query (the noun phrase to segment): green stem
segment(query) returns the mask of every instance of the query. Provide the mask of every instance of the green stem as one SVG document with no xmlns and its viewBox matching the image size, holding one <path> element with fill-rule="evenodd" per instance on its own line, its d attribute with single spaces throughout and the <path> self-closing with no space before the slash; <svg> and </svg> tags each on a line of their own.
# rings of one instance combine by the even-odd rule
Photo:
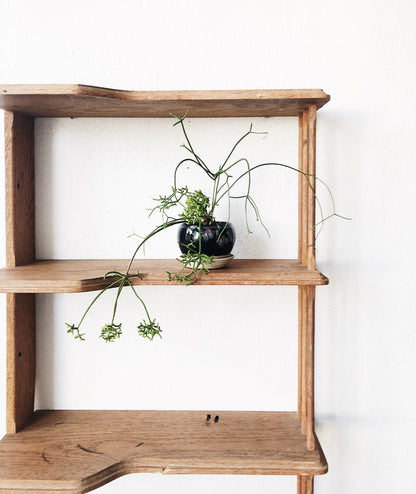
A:
<svg viewBox="0 0 416 494">
<path fill-rule="evenodd" d="M 216 189 L 217 189 L 218 177 L 216 174 L 214 181 L 212 194 L 211 205 L 210 216 L 213 216 L 214 214 L 215 204 L 215 200 L 217 192 Z"/>
<path fill-rule="evenodd" d="M 227 177 L 231 177 L 230 176 L 227 172 L 232 168 L 241 162 L 246 162 L 249 166 L 249 163 L 247 159 L 245 158 L 240 158 L 224 170 L 223 169 L 222 173 L 225 173 Z M 228 181 L 226 181 L 219 187 L 218 192 L 219 193 L 228 183 Z M 217 203 L 217 205 L 220 201 L 222 196 L 221 195 L 220 199 L 216 199 Z M 247 172 L 243 174 L 245 175 Z M 225 191 L 224 196 L 226 193 Z"/>
<path fill-rule="evenodd" d="M 131 258 L 127 268 L 126 271 L 126 275 L 128 274 L 134 260 L 138 252 L 145 242 L 155 235 L 161 231 L 174 225 L 179 224 L 183 222 L 183 220 L 179 219 L 174 219 L 170 221 L 158 226 L 149 234 L 142 240 L 134 252 Z"/>
<path fill-rule="evenodd" d="M 100 296 L 106 291 L 114 286 L 121 281 L 118 279 L 100 291 L 95 297 L 84 312 L 83 316 L 82 316 L 80 321 L 77 327 L 79 328 L 81 325 L 87 314 L 93 305 Z M 105 274 L 104 279 L 106 276 Z"/>
<path fill-rule="evenodd" d="M 250 128 L 248 132 L 241 137 L 234 145 L 231 150 L 229 154 L 222 165 L 221 165 L 219 169 L 220 171 L 222 170 L 237 147 L 246 137 L 252 133 L 252 124 L 250 124 Z"/>
<path fill-rule="evenodd" d="M 235 143 L 226 159 L 219 169 L 220 171 L 222 170 L 237 147 L 245 138 L 251 134 L 267 134 L 267 132 L 256 132 L 252 131 L 253 124 L 251 122 L 249 131 L 245 134 Z"/>
<path fill-rule="evenodd" d="M 214 174 L 212 173 L 204 162 L 195 152 L 190 141 L 188 136 L 184 125 L 183 122 L 187 115 L 188 111 L 187 111 L 183 117 L 179 117 L 171 113 L 171 115 L 175 117 L 179 121 L 174 125 L 180 124 L 184 135 L 189 147 L 188 147 L 184 145 L 182 146 L 189 151 L 195 158 L 198 163 L 204 170 L 212 179 L 214 178 Z"/>
<path fill-rule="evenodd" d="M 305 175 L 303 176 L 308 177 L 309 176 L 317 178 L 313 174 L 309 174 L 289 165 L 282 164 L 280 163 L 271 162 L 269 163 L 263 163 L 252 167 L 248 170 L 240 175 L 229 187 L 230 189 L 234 187 L 244 176 L 258 168 L 265 166 L 278 166 L 286 168 L 295 171 L 300 174 Z M 220 202 L 223 197 L 227 194 L 227 190 L 219 197 L 218 202 Z M 314 192 L 313 188 L 311 187 L 313 191 Z M 243 160 L 238 160 L 241 161 Z"/>
<path fill-rule="evenodd" d="M 114 304 L 113 311 L 112 319 L 111 321 L 111 325 L 115 324 L 114 323 L 115 318 L 117 309 L 118 301 L 125 283 L 126 278 L 122 277 L 125 278 L 121 280 L 120 285 L 118 289 Z"/>
<path fill-rule="evenodd" d="M 175 168 L 174 173 L 174 188 L 176 191 L 177 187 L 177 173 L 182 164 L 186 162 L 191 162 L 195 164 L 201 168 L 205 173 L 207 173 L 206 169 L 197 162 L 197 161 L 190 158 L 186 158 L 178 163 Z"/>
<path fill-rule="evenodd" d="M 147 308 L 144 302 L 135 289 L 130 280 L 127 279 L 126 281 L 132 290 L 135 295 L 141 303 L 144 309 L 149 322 L 150 323 L 151 321 L 149 313 Z"/>
</svg>

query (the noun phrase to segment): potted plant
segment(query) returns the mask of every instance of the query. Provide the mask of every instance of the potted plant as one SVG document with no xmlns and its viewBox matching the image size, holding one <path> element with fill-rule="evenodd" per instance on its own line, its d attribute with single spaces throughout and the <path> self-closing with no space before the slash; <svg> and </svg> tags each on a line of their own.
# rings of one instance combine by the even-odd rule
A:
<svg viewBox="0 0 416 494">
<path fill-rule="evenodd" d="M 337 213 L 331 192 L 327 185 L 317 177 L 313 177 L 324 185 L 330 196 L 332 203 L 332 212 L 324 218 L 320 203 L 311 184 L 312 176 L 286 164 L 271 162 L 263 163 L 251 166 L 246 158 L 233 159 L 233 155 L 239 144 L 251 134 L 264 134 L 264 132 L 253 132 L 252 127 L 235 142 L 225 159 L 216 170 L 211 170 L 193 148 L 184 124 L 188 111 L 182 117 L 171 114 L 176 120 L 175 125 L 180 125 L 185 141 L 182 146 L 189 154 L 174 167 L 173 182 L 170 193 L 155 199 L 157 204 L 151 210 L 150 215 L 160 213 L 162 222 L 140 241 L 132 255 L 125 272 L 111 271 L 104 275 L 104 279 L 111 277 L 113 281 L 96 295 L 86 309 L 77 325 L 67 323 L 67 332 L 73 334 L 76 339 L 84 340 L 85 334 L 80 332 L 80 328 L 88 312 L 103 293 L 112 288 L 117 288 L 111 321 L 103 326 L 100 337 L 109 343 L 122 335 L 122 324 L 116 322 L 118 300 L 124 288 L 130 288 L 144 309 L 145 318 L 137 327 L 139 335 L 150 340 L 157 336 L 161 337 L 162 330 L 156 320 L 151 318 L 148 309 L 131 281 L 141 277 L 140 272 L 130 273 L 132 264 L 138 253 L 148 240 L 167 228 L 178 226 L 178 244 L 182 254 L 178 259 L 182 265 L 181 270 L 174 272 L 167 272 L 168 280 L 191 285 L 201 275 L 208 274 L 210 270 L 221 266 L 232 257 L 231 253 L 235 240 L 235 232 L 230 220 L 230 204 L 232 200 L 244 200 L 247 233 L 251 233 L 248 220 L 249 210 L 253 211 L 256 219 L 264 228 L 269 233 L 261 218 L 259 210 L 251 194 L 253 173 L 257 169 L 263 167 L 282 167 L 302 175 L 312 190 L 318 204 L 322 219 L 315 225 L 320 227 L 331 217 L 345 218 Z M 211 197 L 206 195 L 200 190 L 189 190 L 188 186 L 179 184 L 178 173 L 183 165 L 198 167 L 212 182 Z M 228 207 L 227 217 L 217 222 L 215 214 L 220 203 L 226 200 Z M 244 194 L 233 195 L 237 184 L 244 183 Z M 315 232 L 315 239 L 320 232 Z"/>
</svg>

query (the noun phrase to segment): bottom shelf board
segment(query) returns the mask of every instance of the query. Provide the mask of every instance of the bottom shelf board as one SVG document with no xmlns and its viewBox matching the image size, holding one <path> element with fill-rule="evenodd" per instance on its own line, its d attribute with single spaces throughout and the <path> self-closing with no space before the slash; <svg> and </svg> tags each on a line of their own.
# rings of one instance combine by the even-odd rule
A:
<svg viewBox="0 0 416 494">
<path fill-rule="evenodd" d="M 101 411 L 64 410 L 60 411 L 36 411 L 26 426 L 16 434 L 8 434 L 0 441 L 0 491 L 47 493 L 62 491 L 73 494 L 86 492 L 128 473 L 152 472 L 168 474 L 212 474 L 317 475 L 327 473 L 327 463 L 318 442 L 316 451 L 307 451 L 306 436 L 302 434 L 296 412 L 130 411 Z"/>
</svg>

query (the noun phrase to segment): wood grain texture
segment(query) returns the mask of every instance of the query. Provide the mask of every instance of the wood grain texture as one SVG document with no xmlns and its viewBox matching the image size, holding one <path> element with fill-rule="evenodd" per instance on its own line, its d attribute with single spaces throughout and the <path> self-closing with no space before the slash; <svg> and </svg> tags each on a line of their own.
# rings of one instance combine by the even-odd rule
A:
<svg viewBox="0 0 416 494">
<path fill-rule="evenodd" d="M 8 433 L 17 432 L 26 422 L 33 412 L 34 404 L 36 360 L 35 313 L 35 294 L 7 294 L 7 374 L 6 429 Z"/>
<path fill-rule="evenodd" d="M 305 292 L 306 297 L 305 310 L 304 308 L 306 322 L 305 335 L 305 354 L 304 359 L 306 363 L 305 374 L 305 387 L 306 387 L 304 396 L 305 404 L 305 410 L 306 414 L 305 419 L 306 424 L 307 446 L 308 450 L 313 450 L 315 446 L 314 419 L 314 370 L 315 348 L 315 286 L 308 286 L 300 288 Z"/>
<path fill-rule="evenodd" d="M 304 243 L 304 209 L 303 203 L 304 181 L 304 177 L 300 172 L 298 175 L 298 258 L 301 263 L 303 261 Z M 304 116 L 303 112 L 299 115 L 298 122 L 298 170 L 303 172 L 305 167 L 304 164 L 304 156 L 305 152 L 304 145 Z"/>
<path fill-rule="evenodd" d="M 309 475 L 309 476 L 306 477 L 305 494 L 313 494 L 314 490 L 314 477 Z"/>
<path fill-rule="evenodd" d="M 22 114 L 5 111 L 5 177 L 6 199 L 6 263 L 9 268 L 34 261 L 35 255 L 34 183 L 34 129 L 33 118 Z M 18 431 L 32 414 L 34 403 L 35 381 L 35 296 L 31 294 L 7 294 L 7 371 L 6 430 L 10 433 Z"/>
<path fill-rule="evenodd" d="M 315 286 L 303 286 L 298 288 L 298 298 L 300 319 L 299 334 L 300 332 L 299 364 L 300 380 L 299 378 L 300 391 L 298 407 L 298 416 L 302 422 L 302 432 L 307 435 L 307 443 L 308 449 L 313 450 L 315 446 L 314 421 L 314 353 L 315 325 Z"/>
<path fill-rule="evenodd" d="M 298 290 L 298 419 L 303 420 L 304 415 L 303 390 L 304 368 L 304 361 L 303 356 L 304 350 L 303 346 L 304 340 L 304 335 L 303 331 L 304 323 L 303 318 L 304 312 L 303 310 L 304 306 L 303 302 L 302 291 Z M 298 175 L 298 258 L 299 262 L 305 265 L 305 248 L 306 226 L 305 216 L 306 205 L 304 202 L 304 176 L 301 174 Z M 304 119 L 304 113 L 299 114 L 298 123 L 298 169 L 304 173 L 305 168 L 307 148 L 305 144 L 304 133 L 305 126 Z M 298 479 L 298 493 L 301 492 L 301 479 Z"/>
<path fill-rule="evenodd" d="M 51 260 L 47 261 L 37 261 L 24 266 L 0 269 L 0 292 L 29 293 L 59 293 L 82 292 L 102 289 L 115 279 L 109 276 L 105 281 L 102 275 L 111 270 L 124 271 L 127 267 L 129 260 Z M 296 260 L 256 259 L 233 259 L 226 268 L 213 270 L 207 275 L 202 275 L 196 284 L 201 285 L 323 285 L 328 284 L 328 279 L 317 270 L 310 271 Z M 132 283 L 138 285 L 179 285 L 175 282 L 168 280 L 167 271 L 179 271 L 182 265 L 177 260 L 138 260 L 133 263 L 130 273 L 140 272 L 142 279 L 132 279 Z"/>
<path fill-rule="evenodd" d="M 309 122 L 309 116 L 308 111 L 304 111 L 302 117 L 299 118 L 299 125 L 302 127 L 298 130 L 302 137 L 299 143 L 299 169 L 302 173 L 298 176 L 299 186 L 299 195 L 298 199 L 299 219 L 300 223 L 299 228 L 298 246 L 299 254 L 299 260 L 303 265 L 307 266 L 308 252 L 308 211 L 309 201 L 308 203 L 309 187 L 305 175 L 303 175 L 308 173 L 309 132 L 308 126 Z"/>
<path fill-rule="evenodd" d="M 306 475 L 302 476 L 298 476 L 297 481 L 298 479 L 297 488 L 297 494 L 313 494 L 314 490 L 314 477 L 309 475 Z"/>
<path fill-rule="evenodd" d="M 299 170 L 303 173 L 299 175 L 298 222 L 299 220 L 298 253 L 298 257 L 301 262 L 310 269 L 315 269 L 316 264 L 315 255 L 315 210 L 316 170 L 315 156 L 316 152 L 316 112 L 317 110 L 315 105 L 309 105 L 307 110 L 299 117 Z"/>
<path fill-rule="evenodd" d="M 17 434 L 6 435 L 0 443 L 0 489 L 18 492 L 31 491 L 81 493 L 102 485 L 122 475 L 137 472 L 157 472 L 167 474 L 187 473 L 192 474 L 219 474 L 318 475 L 327 472 L 327 464 L 320 447 L 315 451 L 308 451 L 295 412 L 228 412 L 208 410 L 204 411 L 43 411 L 35 413 L 31 423 Z M 207 414 L 212 416 L 207 422 Z"/>
<path fill-rule="evenodd" d="M 302 481 L 303 477 L 301 476 L 297 476 L 297 494 L 304 494 L 304 492 L 302 490 Z"/>
<path fill-rule="evenodd" d="M 306 476 L 299 476 L 298 479 L 298 494 L 306 494 Z"/>
<path fill-rule="evenodd" d="M 309 105 L 307 116 L 308 120 L 308 142 L 307 165 L 308 180 L 309 182 L 307 189 L 307 257 L 306 264 L 309 269 L 315 269 L 316 265 L 315 254 L 315 226 L 316 222 L 315 213 L 315 207 L 316 199 L 314 191 L 316 190 L 316 114 L 317 110 L 316 105 Z"/>
<path fill-rule="evenodd" d="M 297 116 L 311 104 L 315 104 L 320 109 L 331 98 L 320 89 L 245 90 L 153 91 L 127 91 L 80 85 L 0 85 L 0 108 L 17 111 L 38 117 L 169 117 L 171 112 L 182 116 L 187 109 L 192 117 Z"/>
<path fill-rule="evenodd" d="M 300 346 L 299 351 L 301 375 L 300 386 L 301 384 L 300 416 L 302 423 L 302 432 L 306 434 L 307 430 L 306 411 L 306 400 L 307 378 L 308 367 L 307 364 L 307 287 L 298 287 L 298 299 L 300 315 L 300 325 L 299 329 L 300 333 Z"/>
<path fill-rule="evenodd" d="M 299 261 L 309 270 L 314 270 L 316 265 L 315 256 L 315 208 L 316 166 L 315 162 L 316 134 L 316 106 L 310 105 L 299 118 L 299 169 L 308 176 L 306 181 L 303 175 L 299 175 L 298 192 L 298 229 L 299 233 L 298 244 L 298 251 Z M 314 423 L 314 324 L 315 286 L 299 286 L 298 297 L 298 324 L 299 328 L 298 345 L 298 416 L 302 421 L 302 432 L 307 435 L 308 448 L 312 450 L 315 446 Z M 302 483 L 302 492 L 306 489 Z"/>
<path fill-rule="evenodd" d="M 304 394 L 304 378 L 305 366 L 304 355 L 305 351 L 304 347 L 305 337 L 304 331 L 305 323 L 304 311 L 305 303 L 304 291 L 298 287 L 298 410 L 298 419 L 302 421 L 302 432 L 305 433 L 304 424 L 305 411 Z"/>
<path fill-rule="evenodd" d="M 17 113 L 6 111 L 4 124 L 5 134 L 5 150 L 6 224 L 6 264 L 10 267 L 28 263 L 35 259 L 35 228 L 34 209 L 35 205 L 34 190 L 34 127 L 33 118 Z"/>
</svg>

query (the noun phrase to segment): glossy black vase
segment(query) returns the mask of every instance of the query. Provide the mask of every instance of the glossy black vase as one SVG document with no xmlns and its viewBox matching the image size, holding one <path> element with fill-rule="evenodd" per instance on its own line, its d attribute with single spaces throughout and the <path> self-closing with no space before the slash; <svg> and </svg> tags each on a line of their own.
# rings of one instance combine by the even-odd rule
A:
<svg viewBox="0 0 416 494">
<path fill-rule="evenodd" d="M 208 225 L 201 225 L 201 228 L 197 225 L 188 225 L 184 223 L 179 227 L 178 236 L 178 241 L 181 252 L 186 253 L 190 250 L 194 252 L 199 252 L 199 245 L 201 244 L 201 253 L 212 256 L 221 256 L 230 254 L 235 242 L 235 231 L 231 223 L 223 222 L 214 222 Z M 201 230 L 201 243 L 200 241 L 200 231 Z"/>
</svg>

